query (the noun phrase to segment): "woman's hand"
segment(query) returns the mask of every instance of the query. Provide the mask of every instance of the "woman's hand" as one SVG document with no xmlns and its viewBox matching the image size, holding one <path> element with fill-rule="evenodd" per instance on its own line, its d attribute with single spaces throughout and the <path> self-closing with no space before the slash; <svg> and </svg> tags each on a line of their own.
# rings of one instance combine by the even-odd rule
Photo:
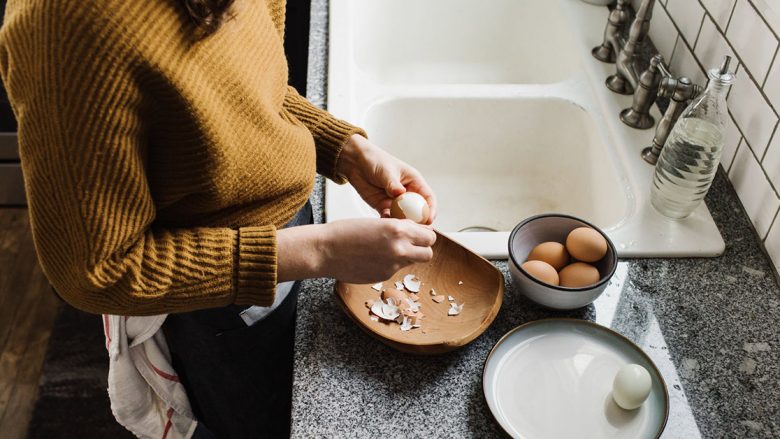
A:
<svg viewBox="0 0 780 439">
<path fill-rule="evenodd" d="M 331 223 L 294 227 L 277 231 L 277 278 L 279 282 L 319 277 L 330 277 L 350 283 L 372 283 L 386 280 L 402 268 L 416 262 L 428 262 L 432 257 L 432 246 L 436 239 L 436 233 L 428 226 L 420 225 L 408 220 L 367 218 L 335 221 Z"/>
<path fill-rule="evenodd" d="M 436 199 L 435 195 L 422 176 L 416 169 L 388 153 L 370 142 L 362 136 L 356 134 L 350 137 L 343 149 L 339 163 L 339 172 L 344 175 L 355 188 L 364 201 L 378 211 L 382 217 L 390 217 L 390 206 L 393 199 L 407 191 L 419 193 L 427 200 L 431 212 L 428 224 L 432 223 L 436 215 Z"/>
</svg>

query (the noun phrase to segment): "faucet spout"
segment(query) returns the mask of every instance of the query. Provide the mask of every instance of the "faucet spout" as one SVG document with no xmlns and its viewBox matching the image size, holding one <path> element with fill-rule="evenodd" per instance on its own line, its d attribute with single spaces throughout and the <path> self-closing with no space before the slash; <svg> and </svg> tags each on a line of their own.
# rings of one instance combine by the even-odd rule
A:
<svg viewBox="0 0 780 439">
<path fill-rule="evenodd" d="M 616 59 L 616 55 L 623 46 L 622 35 L 625 28 L 630 23 L 631 13 L 627 5 L 628 0 L 618 0 L 614 9 L 610 12 L 605 30 L 602 44 L 593 48 L 591 52 L 594 57 L 603 62 L 614 63 Z"/>
<path fill-rule="evenodd" d="M 621 94 L 628 95 L 633 94 L 638 84 L 640 72 L 636 68 L 637 49 L 643 44 L 648 32 L 655 0 L 643 0 L 640 6 L 635 18 L 630 27 L 628 40 L 625 45 L 616 57 L 616 73 L 607 78 L 606 83 L 607 87 L 614 92 Z"/>
</svg>

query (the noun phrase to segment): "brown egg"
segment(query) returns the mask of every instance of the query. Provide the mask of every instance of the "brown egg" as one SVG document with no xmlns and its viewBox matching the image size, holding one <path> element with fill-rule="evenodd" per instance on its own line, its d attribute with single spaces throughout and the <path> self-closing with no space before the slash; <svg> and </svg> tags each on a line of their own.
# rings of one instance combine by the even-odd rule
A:
<svg viewBox="0 0 780 439">
<path fill-rule="evenodd" d="M 559 272 L 560 282 L 560 286 L 571 287 L 583 287 L 596 284 L 600 279 L 600 274 L 597 268 L 586 263 L 580 262 L 575 262 L 565 267 Z"/>
<path fill-rule="evenodd" d="M 409 298 L 404 292 L 390 288 L 389 288 L 382 292 L 381 297 L 384 302 L 386 302 L 388 298 L 393 298 L 395 304 L 398 305 L 404 303 L 404 299 Z"/>
<path fill-rule="evenodd" d="M 420 224 L 426 224 L 430 216 L 430 208 L 424 197 L 414 192 L 405 192 L 392 201 L 390 209 L 390 213 L 393 218 L 402 219 L 409 219 Z"/>
<path fill-rule="evenodd" d="M 534 247 L 527 259 L 541 261 L 548 263 L 557 271 L 563 268 L 569 261 L 569 255 L 564 245 L 557 242 L 543 242 Z"/>
<path fill-rule="evenodd" d="M 559 276 L 554 267 L 546 262 L 535 260 L 530 260 L 522 264 L 522 268 L 530 275 L 543 282 L 552 285 L 559 285 Z"/>
<path fill-rule="evenodd" d="M 566 248 L 571 256 L 578 260 L 586 262 L 595 262 L 600 260 L 606 255 L 608 247 L 606 239 L 597 231 L 589 227 L 580 227 L 571 231 L 567 237 L 566 242 Z"/>
</svg>

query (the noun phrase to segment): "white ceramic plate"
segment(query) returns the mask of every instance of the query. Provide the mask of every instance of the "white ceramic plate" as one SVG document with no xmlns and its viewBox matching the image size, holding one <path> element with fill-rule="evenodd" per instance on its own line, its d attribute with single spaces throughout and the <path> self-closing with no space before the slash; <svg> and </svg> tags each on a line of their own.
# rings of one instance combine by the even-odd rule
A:
<svg viewBox="0 0 780 439">
<path fill-rule="evenodd" d="M 663 430 L 668 416 L 668 395 L 664 381 L 657 368 L 646 354 L 628 339 L 609 329 L 591 322 L 574 319 L 545 319 L 532 322 L 515 328 L 499 340 L 488 355 L 483 372 L 483 388 L 486 401 L 498 424 L 512 437 L 528 439 L 567 438 L 658 438 Z M 632 411 L 621 410 L 612 400 L 611 391 L 613 379 L 619 368 L 628 363 L 640 364 L 647 369 L 653 381 L 650 396 L 639 409 Z"/>
</svg>

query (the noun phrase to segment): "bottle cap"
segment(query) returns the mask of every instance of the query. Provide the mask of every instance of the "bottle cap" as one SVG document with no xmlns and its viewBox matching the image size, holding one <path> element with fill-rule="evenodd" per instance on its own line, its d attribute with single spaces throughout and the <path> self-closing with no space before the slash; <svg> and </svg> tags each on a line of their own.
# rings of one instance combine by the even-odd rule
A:
<svg viewBox="0 0 780 439">
<path fill-rule="evenodd" d="M 728 85 L 733 83 L 735 77 L 733 73 L 728 70 L 731 60 L 730 56 L 726 55 L 720 67 L 709 70 L 709 75 L 710 79 L 719 81 L 724 84 Z"/>
</svg>

